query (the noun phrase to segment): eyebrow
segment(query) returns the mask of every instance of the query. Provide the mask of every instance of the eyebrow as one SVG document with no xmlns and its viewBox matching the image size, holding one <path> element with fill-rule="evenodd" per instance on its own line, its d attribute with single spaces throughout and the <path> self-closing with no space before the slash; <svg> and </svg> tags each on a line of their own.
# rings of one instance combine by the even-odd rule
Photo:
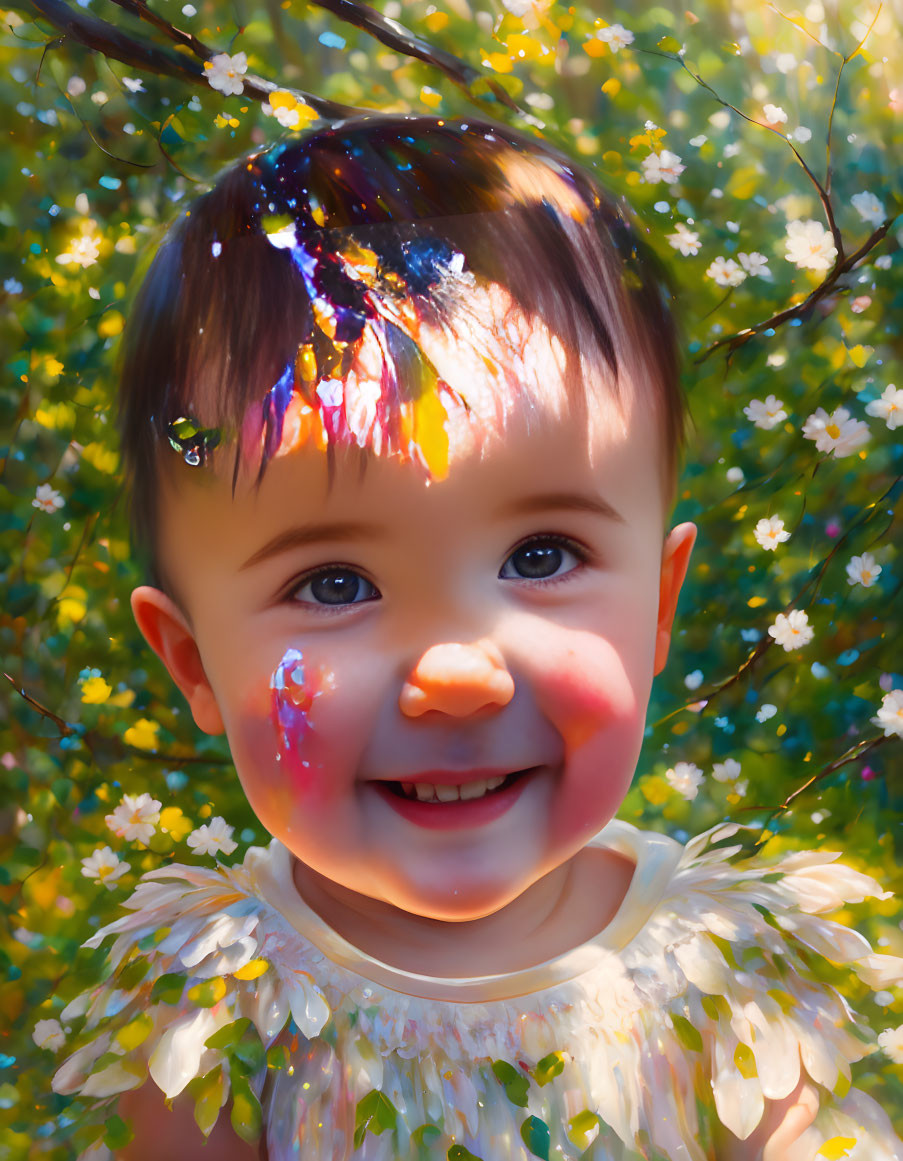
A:
<svg viewBox="0 0 903 1161">
<path fill-rule="evenodd" d="M 311 524 L 287 529 L 271 539 L 241 565 L 238 571 L 242 571 L 285 552 L 314 543 L 338 543 L 361 539 L 375 539 L 386 534 L 386 530 L 380 526 L 358 522 L 327 522 Z"/>
<path fill-rule="evenodd" d="M 504 516 L 525 514 L 543 510 L 564 510 L 589 512 L 619 523 L 627 523 L 616 509 L 603 498 L 570 492 L 554 492 L 537 494 L 521 498 L 502 508 L 500 515 Z"/>
</svg>

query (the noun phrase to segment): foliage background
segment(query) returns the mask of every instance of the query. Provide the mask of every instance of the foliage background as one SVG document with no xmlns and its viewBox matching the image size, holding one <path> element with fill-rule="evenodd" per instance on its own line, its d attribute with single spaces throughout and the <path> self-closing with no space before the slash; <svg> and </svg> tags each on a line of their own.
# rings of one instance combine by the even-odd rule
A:
<svg viewBox="0 0 903 1161">
<path fill-rule="evenodd" d="M 893 382 L 903 384 L 903 228 L 888 223 L 903 206 L 899 158 L 903 131 L 903 60 L 894 5 L 823 0 L 783 8 L 749 0 L 616 6 L 605 0 L 567 5 L 547 0 L 379 0 L 378 9 L 470 66 L 471 90 L 303 0 L 156 0 L 154 11 L 219 52 L 247 52 L 250 74 L 347 104 L 397 111 L 489 116 L 535 130 L 597 170 L 611 189 L 625 195 L 679 280 L 689 352 L 686 382 L 694 424 L 677 514 L 700 524 L 700 536 L 668 670 L 656 686 L 643 761 L 621 817 L 686 838 L 726 817 L 755 825 L 769 850 L 816 847 L 834 850 L 896 892 L 903 890 L 901 746 L 871 722 L 886 692 L 901 688 L 900 432 L 864 411 Z M 0 15 L 0 98 L 6 141 L 0 164 L 3 508 L 0 541 L 2 655 L 0 865 L 0 1159 L 74 1156 L 77 1110 L 48 1091 L 54 1056 L 33 1042 L 31 1030 L 98 977 L 104 954 L 78 951 L 91 929 L 111 918 L 140 873 L 173 858 L 192 862 L 187 833 L 216 814 L 226 818 L 243 848 L 266 838 L 242 799 L 223 741 L 202 736 L 130 620 L 128 592 L 141 579 L 130 556 L 112 412 L 117 339 L 142 272 L 182 200 L 194 197 L 228 162 L 284 131 L 247 93 L 226 97 L 210 88 L 188 49 L 177 50 L 185 75 L 165 76 L 89 51 L 23 2 Z M 873 242 L 859 261 L 821 271 L 802 270 L 784 257 L 788 220 L 826 220 L 821 187 L 848 255 Z M 844 458 L 819 451 L 800 429 L 814 409 L 841 406 L 871 426 L 869 444 Z M 114 838 L 103 819 L 125 793 L 149 792 L 164 803 L 160 824 L 147 846 Z M 859 1065 L 858 1084 L 877 1095 L 903 1133 L 903 1066 L 878 1050 Z M 885 951 L 903 955 L 900 904 L 890 899 L 844 915 Z M 108 0 L 82 0 L 68 12 L 98 16 L 138 39 L 166 45 L 168 36 Z M 770 274 L 726 288 L 705 274 L 715 258 L 756 251 L 768 257 Z M 784 651 L 766 633 L 778 612 L 805 608 L 815 638 L 797 651 Z M 109 890 L 81 874 L 81 860 L 110 843 L 131 868 Z M 903 991 L 887 992 L 880 1007 L 847 985 L 877 1032 L 903 1024 Z M 742 408 L 771 394 L 783 401 L 787 418 L 769 430 L 751 424 Z M 646 181 L 643 160 L 667 148 L 685 166 L 674 183 Z M 705 776 L 696 799 L 687 800 L 665 776 L 680 761 L 695 763 Z M 758 519 L 782 516 L 791 539 L 769 553 L 752 536 Z M 871 587 L 848 584 L 845 565 L 867 550 L 884 569 Z M 682 255 L 668 240 L 680 221 L 699 235 L 699 253 Z M 885 210 L 867 223 L 850 200 L 862 191 L 876 195 Z M 787 310 L 792 317 L 712 351 L 712 345 Z M 711 769 L 730 756 L 742 764 L 740 781 L 718 782 Z M 598 32 L 618 22 L 635 37 L 616 51 Z M 58 491 L 62 506 L 34 506 L 41 484 Z M 788 121 L 766 126 L 764 104 L 781 106 Z"/>
</svg>

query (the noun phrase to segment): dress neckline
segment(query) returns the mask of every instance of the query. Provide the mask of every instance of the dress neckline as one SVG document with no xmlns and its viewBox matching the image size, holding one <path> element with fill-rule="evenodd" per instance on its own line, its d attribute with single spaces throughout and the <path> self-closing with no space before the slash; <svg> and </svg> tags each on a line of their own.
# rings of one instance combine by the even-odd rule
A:
<svg viewBox="0 0 903 1161">
<path fill-rule="evenodd" d="M 563 983 L 592 970 L 613 953 L 623 950 L 645 924 L 660 900 L 685 849 L 669 836 L 640 830 L 620 820 L 613 820 L 595 835 L 587 845 L 609 849 L 630 859 L 636 865 L 631 882 L 614 916 L 600 932 L 578 946 L 540 964 L 504 973 L 473 977 L 439 977 L 407 971 L 374 958 L 344 938 L 307 904 L 294 885 L 291 852 L 276 839 L 268 847 L 268 867 L 258 882 L 265 898 L 294 928 L 329 960 L 379 986 L 425 999 L 459 1002 L 481 1002 L 510 999 Z"/>
</svg>

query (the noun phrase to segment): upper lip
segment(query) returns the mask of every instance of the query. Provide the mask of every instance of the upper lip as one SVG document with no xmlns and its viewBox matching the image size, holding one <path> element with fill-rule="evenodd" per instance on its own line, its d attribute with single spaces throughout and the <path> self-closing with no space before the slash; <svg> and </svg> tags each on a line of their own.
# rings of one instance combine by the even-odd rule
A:
<svg viewBox="0 0 903 1161">
<path fill-rule="evenodd" d="M 437 769 L 402 775 L 397 774 L 391 778 L 377 778 L 372 781 L 388 781 L 405 783 L 435 785 L 458 786 L 499 777 L 506 777 L 511 774 L 534 768 L 529 766 L 473 768 L 468 770 L 447 770 Z"/>
</svg>

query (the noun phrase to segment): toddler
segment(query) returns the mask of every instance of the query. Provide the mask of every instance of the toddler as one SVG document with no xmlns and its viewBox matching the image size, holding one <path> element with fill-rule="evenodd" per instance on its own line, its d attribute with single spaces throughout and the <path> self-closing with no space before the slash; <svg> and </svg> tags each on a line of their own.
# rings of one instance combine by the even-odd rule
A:
<svg viewBox="0 0 903 1161">
<path fill-rule="evenodd" d="M 138 535 L 154 580 L 131 598 L 138 625 L 186 698 L 200 730 L 227 734 L 241 786 L 272 842 L 230 868 L 175 865 L 144 875 L 121 917 L 88 941 L 95 948 L 113 934 L 109 980 L 63 1013 L 83 1027 L 53 1086 L 132 1117 L 138 1135 L 123 1157 L 193 1158 L 207 1133 L 219 1161 L 258 1155 L 273 1161 L 529 1161 L 812 1161 L 814 1156 L 903 1161 L 903 1147 L 882 1109 L 850 1084 L 850 1066 L 871 1048 L 842 996 L 823 980 L 844 964 L 872 989 L 901 983 L 903 964 L 821 914 L 883 892 L 875 881 L 815 851 L 768 863 L 745 857 L 734 826 L 721 826 L 686 845 L 614 820 L 637 766 L 652 678 L 663 668 L 695 526 L 668 527 L 683 429 L 676 337 L 663 275 L 620 211 L 587 174 L 548 147 L 491 124 L 373 114 L 331 126 L 248 158 L 185 214 L 156 257 L 132 315 L 123 368 L 122 427 Z"/>
</svg>

